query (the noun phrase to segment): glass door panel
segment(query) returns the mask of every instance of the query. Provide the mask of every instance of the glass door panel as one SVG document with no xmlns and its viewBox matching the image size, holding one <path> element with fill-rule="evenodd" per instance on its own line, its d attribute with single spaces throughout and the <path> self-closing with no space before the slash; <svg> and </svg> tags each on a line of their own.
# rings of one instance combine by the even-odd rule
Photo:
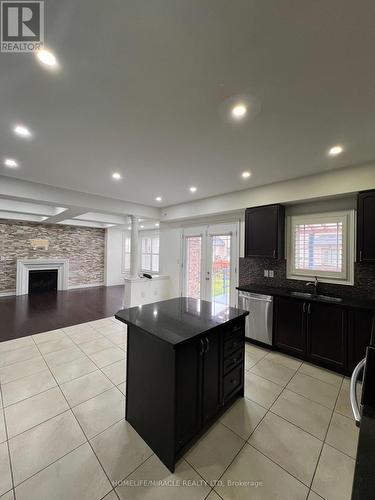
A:
<svg viewBox="0 0 375 500">
<path fill-rule="evenodd" d="M 202 273 L 202 236 L 187 236 L 185 239 L 185 280 L 184 278 L 185 286 L 185 295 L 188 297 L 192 297 L 197 299 L 201 298 L 202 285 L 201 281 Z"/>
<path fill-rule="evenodd" d="M 214 302 L 219 309 L 221 305 L 223 309 L 227 307 L 231 304 L 231 242 L 232 238 L 231 234 L 224 234 L 222 235 L 211 235 L 209 239 L 209 249 L 208 256 L 209 260 L 207 269 L 209 288 L 207 291 L 207 300 Z"/>
</svg>

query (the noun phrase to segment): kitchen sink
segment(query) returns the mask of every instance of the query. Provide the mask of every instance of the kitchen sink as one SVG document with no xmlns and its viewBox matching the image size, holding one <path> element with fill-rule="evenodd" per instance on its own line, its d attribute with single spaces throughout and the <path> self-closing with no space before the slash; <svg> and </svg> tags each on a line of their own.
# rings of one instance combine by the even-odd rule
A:
<svg viewBox="0 0 375 500">
<path fill-rule="evenodd" d="M 327 295 L 309 293 L 307 292 L 291 291 L 290 294 L 294 296 L 309 299 L 317 299 L 330 302 L 341 302 L 342 298 L 330 296 L 325 296 Z"/>
</svg>

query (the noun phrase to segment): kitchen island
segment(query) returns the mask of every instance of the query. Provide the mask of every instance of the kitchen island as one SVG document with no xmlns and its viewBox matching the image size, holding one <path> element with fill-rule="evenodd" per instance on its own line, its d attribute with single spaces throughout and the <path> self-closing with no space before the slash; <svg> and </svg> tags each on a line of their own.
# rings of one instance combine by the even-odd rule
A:
<svg viewBox="0 0 375 500">
<path fill-rule="evenodd" d="M 126 392 L 126 419 L 172 473 L 176 462 L 187 450 L 237 398 L 243 396 L 244 386 L 244 359 L 245 317 L 249 312 L 193 298 L 177 298 L 122 310 L 114 316 L 128 325 Z"/>
</svg>

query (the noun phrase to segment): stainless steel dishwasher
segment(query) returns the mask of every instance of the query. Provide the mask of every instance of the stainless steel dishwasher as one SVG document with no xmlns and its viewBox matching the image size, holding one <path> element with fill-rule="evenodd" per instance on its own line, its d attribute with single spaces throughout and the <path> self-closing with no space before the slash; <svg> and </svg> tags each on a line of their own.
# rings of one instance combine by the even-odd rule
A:
<svg viewBox="0 0 375 500">
<path fill-rule="evenodd" d="M 249 311 L 249 314 L 246 318 L 246 323 L 245 336 L 250 339 L 256 340 L 265 344 L 272 345 L 273 304 L 273 297 L 271 296 L 254 293 L 251 292 L 239 291 L 239 308 Z"/>
</svg>

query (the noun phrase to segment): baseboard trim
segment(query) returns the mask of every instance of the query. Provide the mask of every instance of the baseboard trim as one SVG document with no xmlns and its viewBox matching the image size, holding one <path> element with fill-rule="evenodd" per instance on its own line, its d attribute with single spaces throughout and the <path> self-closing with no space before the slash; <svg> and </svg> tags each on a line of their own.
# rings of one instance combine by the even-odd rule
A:
<svg viewBox="0 0 375 500">
<path fill-rule="evenodd" d="M 105 286 L 104 282 L 100 282 L 100 283 L 87 284 L 79 285 L 69 285 L 68 290 L 78 289 L 95 287 L 104 286 Z"/>
<path fill-rule="evenodd" d="M 16 291 L 11 291 L 7 292 L 0 292 L 0 297 L 14 296 L 16 295 Z"/>
</svg>

